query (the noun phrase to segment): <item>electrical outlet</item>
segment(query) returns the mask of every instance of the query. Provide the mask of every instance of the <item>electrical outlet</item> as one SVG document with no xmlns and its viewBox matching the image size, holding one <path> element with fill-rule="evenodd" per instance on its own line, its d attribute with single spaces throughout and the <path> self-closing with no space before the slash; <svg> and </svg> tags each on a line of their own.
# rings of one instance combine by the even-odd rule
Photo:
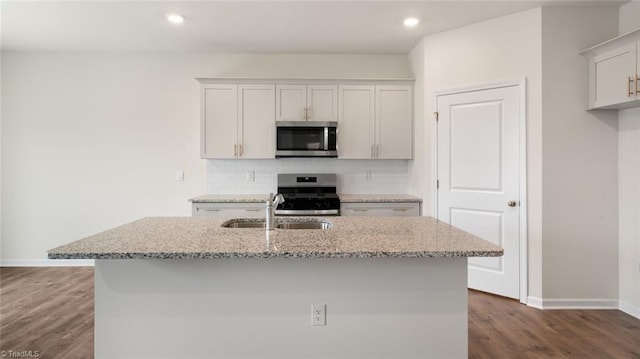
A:
<svg viewBox="0 0 640 359">
<path fill-rule="evenodd" d="M 247 181 L 250 182 L 254 182 L 255 180 L 255 171 L 248 171 L 247 174 Z"/>
<path fill-rule="evenodd" d="M 176 173 L 176 182 L 183 182 L 184 180 L 184 171 L 180 170 L 177 170 Z"/>
<path fill-rule="evenodd" d="M 372 171 L 370 170 L 366 170 L 365 173 L 365 179 L 366 181 L 370 181 L 372 176 Z"/>
<path fill-rule="evenodd" d="M 311 316 L 312 314 L 311 321 L 311 325 L 314 326 L 325 326 L 326 324 L 326 304 L 312 304 L 311 307 Z"/>
</svg>

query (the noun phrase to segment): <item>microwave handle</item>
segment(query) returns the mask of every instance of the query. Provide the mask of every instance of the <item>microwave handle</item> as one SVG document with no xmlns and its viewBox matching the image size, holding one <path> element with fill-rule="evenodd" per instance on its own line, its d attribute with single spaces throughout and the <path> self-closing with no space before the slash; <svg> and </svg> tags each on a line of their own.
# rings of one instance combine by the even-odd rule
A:
<svg viewBox="0 0 640 359">
<path fill-rule="evenodd" d="M 328 139 L 329 135 L 329 129 L 328 127 L 324 127 L 324 137 L 323 135 L 324 140 L 323 147 L 325 151 L 327 151 L 329 150 L 328 146 L 329 147 Z"/>
</svg>

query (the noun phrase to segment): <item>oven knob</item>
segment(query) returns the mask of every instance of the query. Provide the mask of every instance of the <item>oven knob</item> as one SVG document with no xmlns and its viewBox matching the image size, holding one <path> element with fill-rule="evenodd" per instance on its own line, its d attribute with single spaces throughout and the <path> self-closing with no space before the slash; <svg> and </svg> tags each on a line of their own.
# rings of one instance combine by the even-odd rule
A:
<svg viewBox="0 0 640 359">
<path fill-rule="evenodd" d="M 316 210 L 317 209 L 326 209 L 330 206 L 329 205 L 326 201 L 319 201 L 315 203 Z"/>
</svg>

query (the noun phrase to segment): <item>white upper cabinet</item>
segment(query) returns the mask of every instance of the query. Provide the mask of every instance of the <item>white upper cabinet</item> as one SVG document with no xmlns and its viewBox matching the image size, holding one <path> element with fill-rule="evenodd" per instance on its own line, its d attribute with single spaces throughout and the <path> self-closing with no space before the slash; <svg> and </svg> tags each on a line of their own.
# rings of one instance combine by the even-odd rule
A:
<svg viewBox="0 0 640 359">
<path fill-rule="evenodd" d="M 201 91 L 201 158 L 235 158 L 237 151 L 237 134 L 238 106 L 237 85 L 215 84 L 203 85 Z"/>
<path fill-rule="evenodd" d="M 276 84 L 276 121 L 337 121 L 338 104 L 337 85 L 306 85 L 284 84 Z"/>
<path fill-rule="evenodd" d="M 243 158 L 250 159 L 275 158 L 274 129 L 275 102 L 274 85 L 207 84 L 202 86 L 201 133 L 201 158 L 214 159 Z"/>
<path fill-rule="evenodd" d="M 588 60 L 588 81 L 587 88 L 588 98 L 587 105 L 588 109 L 616 109 L 640 106 L 640 29 L 621 36 L 590 48 L 582 53 Z"/>
<path fill-rule="evenodd" d="M 413 152 L 413 98 L 411 86 L 376 86 L 376 142 L 374 151 L 376 159 L 411 159 Z"/>
<path fill-rule="evenodd" d="M 340 87 L 339 94 L 338 157 L 344 159 L 411 159 L 413 154 L 413 109 L 412 86 L 406 85 L 385 85 L 375 86 L 345 85 Z"/>
<path fill-rule="evenodd" d="M 413 155 L 413 88 L 410 80 L 312 80 L 288 80 L 266 79 L 201 79 L 201 159 L 275 159 L 275 121 L 338 121 L 338 159 L 411 159 Z"/>
<path fill-rule="evenodd" d="M 375 86 L 361 85 L 341 85 L 339 88 L 339 112 L 338 139 L 338 157 L 342 159 L 372 159 L 374 155 L 373 150 L 375 135 Z"/>
<path fill-rule="evenodd" d="M 241 158 L 252 159 L 262 159 L 275 158 L 275 124 L 274 120 L 275 108 L 275 98 L 274 85 L 239 85 L 238 122 L 238 143 L 239 147 L 237 156 Z"/>
</svg>

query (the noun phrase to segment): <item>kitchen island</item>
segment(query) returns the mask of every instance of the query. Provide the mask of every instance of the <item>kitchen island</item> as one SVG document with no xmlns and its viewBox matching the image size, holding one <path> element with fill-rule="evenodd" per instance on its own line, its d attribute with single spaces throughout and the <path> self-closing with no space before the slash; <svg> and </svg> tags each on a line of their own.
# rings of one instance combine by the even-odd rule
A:
<svg viewBox="0 0 640 359">
<path fill-rule="evenodd" d="M 49 250 L 50 259 L 96 259 L 95 278 L 95 358 L 451 358 L 467 358 L 467 257 L 503 255 L 502 248 L 430 217 L 330 217 L 331 229 L 320 230 L 223 228 L 229 218 L 209 217 L 180 217 L 176 218 L 146 218 Z M 326 326 L 312 326 L 312 305 L 325 310 Z M 286 223 L 305 220 L 298 218 L 277 218 Z"/>
</svg>

